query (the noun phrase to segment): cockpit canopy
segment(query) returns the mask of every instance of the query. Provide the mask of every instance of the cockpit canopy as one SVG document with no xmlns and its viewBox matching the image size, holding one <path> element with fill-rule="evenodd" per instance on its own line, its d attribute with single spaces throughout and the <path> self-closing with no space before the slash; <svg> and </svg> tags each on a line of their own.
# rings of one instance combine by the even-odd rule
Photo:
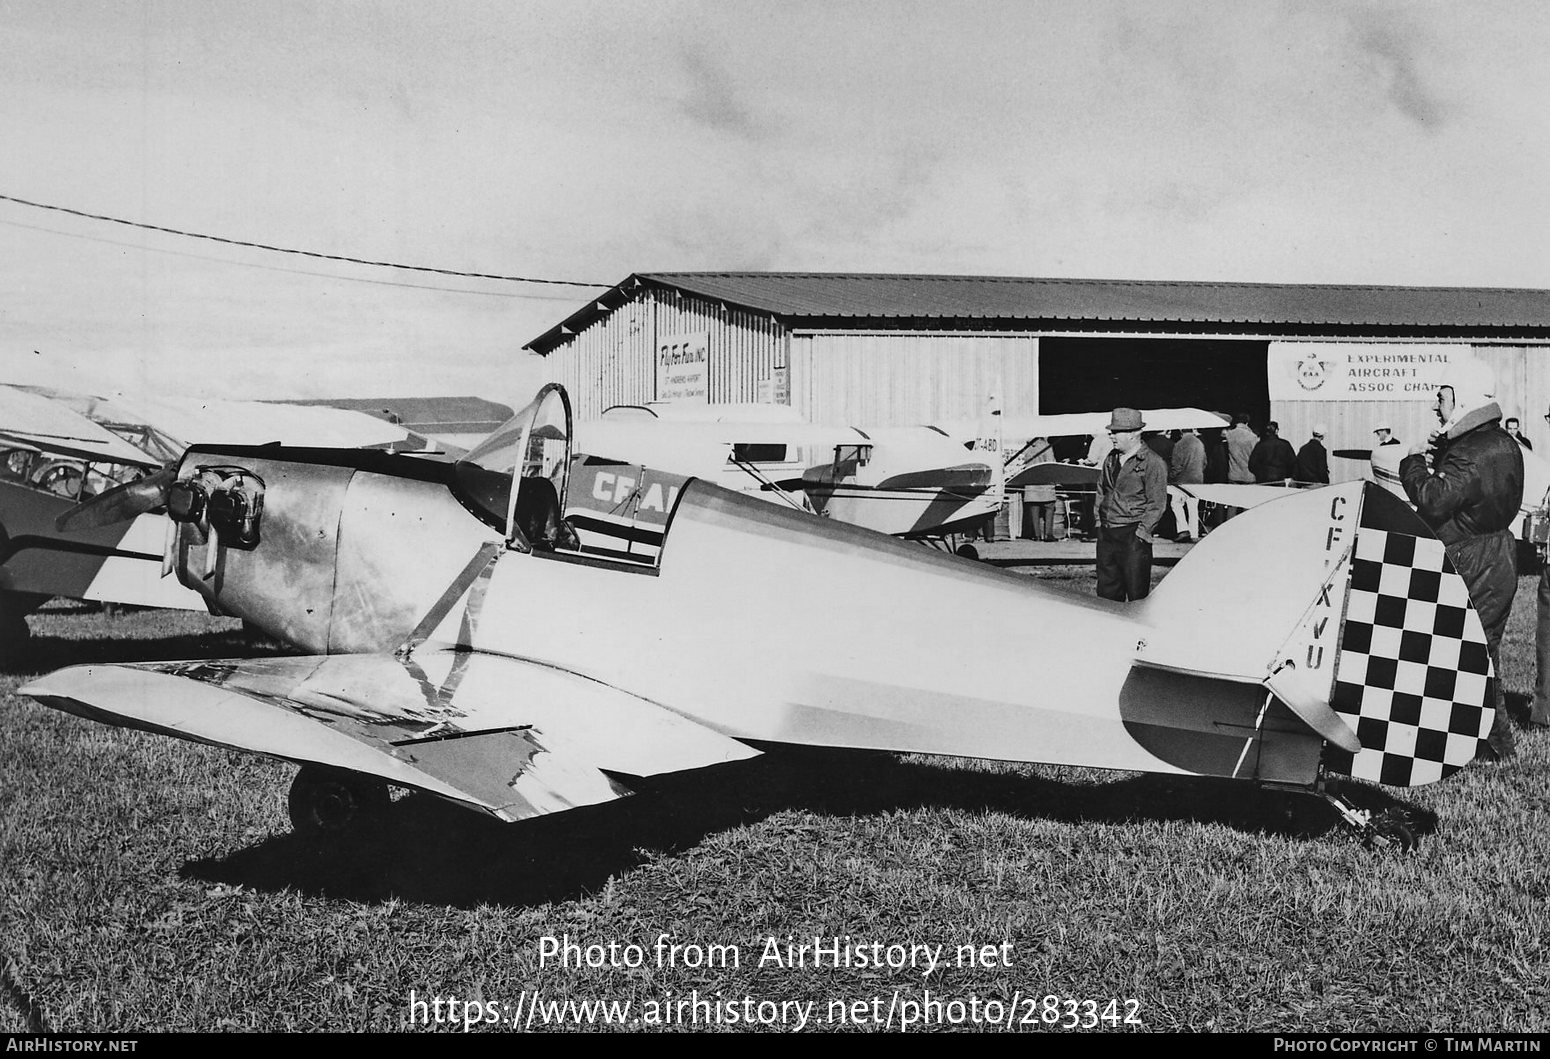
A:
<svg viewBox="0 0 1550 1059">
<path fill-rule="evenodd" d="M 562 385 L 551 383 L 544 386 L 534 399 L 456 464 L 457 484 L 465 502 L 486 522 L 502 530 L 510 542 L 525 549 L 553 547 L 565 506 L 572 437 L 570 403 Z M 519 488 L 512 488 L 514 478 Z"/>
</svg>

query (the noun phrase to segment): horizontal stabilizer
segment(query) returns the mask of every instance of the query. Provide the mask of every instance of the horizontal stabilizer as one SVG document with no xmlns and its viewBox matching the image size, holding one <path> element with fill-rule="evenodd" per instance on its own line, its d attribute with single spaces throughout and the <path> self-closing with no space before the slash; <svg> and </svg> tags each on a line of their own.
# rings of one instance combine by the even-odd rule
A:
<svg viewBox="0 0 1550 1059">
<path fill-rule="evenodd" d="M 645 700 L 575 674 L 509 657 L 424 649 L 408 660 L 378 654 L 71 667 L 43 677 L 22 690 L 44 704 L 102 722 L 371 775 L 395 785 L 418 789 L 514 821 L 630 794 L 617 776 L 651 776 L 756 756 L 757 751 Z"/>
</svg>

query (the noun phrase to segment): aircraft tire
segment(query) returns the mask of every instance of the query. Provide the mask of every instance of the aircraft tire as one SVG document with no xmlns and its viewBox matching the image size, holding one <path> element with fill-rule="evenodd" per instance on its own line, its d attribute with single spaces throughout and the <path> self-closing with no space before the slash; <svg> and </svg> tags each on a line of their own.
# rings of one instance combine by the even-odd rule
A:
<svg viewBox="0 0 1550 1059">
<path fill-rule="evenodd" d="M 333 837 L 368 831 L 381 822 L 391 801 L 385 784 L 352 773 L 320 766 L 306 765 L 301 768 L 292 784 L 288 797 L 288 812 L 295 832 L 302 836 Z"/>
<path fill-rule="evenodd" d="M 978 550 L 971 544 L 963 544 L 956 549 L 955 554 L 963 558 L 976 562 L 979 558 Z"/>
<path fill-rule="evenodd" d="M 1373 817 L 1369 823 L 1364 837 L 1365 843 L 1369 848 L 1376 850 L 1390 850 L 1402 853 L 1410 852 L 1416 846 L 1416 838 L 1408 823 L 1401 814 L 1393 810 L 1386 810 Z"/>
</svg>

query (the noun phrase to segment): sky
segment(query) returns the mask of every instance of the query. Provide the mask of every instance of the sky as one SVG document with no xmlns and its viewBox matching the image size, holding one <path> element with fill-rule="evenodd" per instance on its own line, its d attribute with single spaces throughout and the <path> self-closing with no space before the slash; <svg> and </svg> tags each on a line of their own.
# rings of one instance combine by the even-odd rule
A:
<svg viewBox="0 0 1550 1059">
<path fill-rule="evenodd" d="M 521 405 L 544 372 L 523 345 L 634 271 L 769 270 L 1550 288 L 1550 3 L 1286 0 L 651 0 L 316 0 L 3 0 L 0 24 L 0 380 L 91 392 L 294 398 L 472 394 Z M 334 257 L 443 270 L 389 269 Z"/>
</svg>

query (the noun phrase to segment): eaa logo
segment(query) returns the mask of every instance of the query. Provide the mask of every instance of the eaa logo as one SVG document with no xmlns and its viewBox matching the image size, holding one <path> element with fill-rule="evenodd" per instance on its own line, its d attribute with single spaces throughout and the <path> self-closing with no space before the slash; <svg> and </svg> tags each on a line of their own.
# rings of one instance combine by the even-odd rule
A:
<svg viewBox="0 0 1550 1059">
<path fill-rule="evenodd" d="M 1308 354 L 1297 362 L 1295 369 L 1298 383 L 1304 390 L 1315 391 L 1322 387 L 1327 380 L 1331 362 L 1318 359 L 1316 354 Z"/>
</svg>

